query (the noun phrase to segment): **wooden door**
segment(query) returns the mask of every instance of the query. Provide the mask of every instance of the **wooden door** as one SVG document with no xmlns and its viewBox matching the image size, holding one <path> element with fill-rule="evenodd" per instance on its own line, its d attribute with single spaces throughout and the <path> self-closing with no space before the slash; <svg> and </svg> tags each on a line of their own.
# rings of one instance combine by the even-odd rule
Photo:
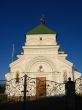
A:
<svg viewBox="0 0 82 110">
<path fill-rule="evenodd" d="M 37 77 L 36 80 L 36 96 L 37 98 L 41 97 L 45 97 L 46 95 L 46 77 Z"/>
</svg>

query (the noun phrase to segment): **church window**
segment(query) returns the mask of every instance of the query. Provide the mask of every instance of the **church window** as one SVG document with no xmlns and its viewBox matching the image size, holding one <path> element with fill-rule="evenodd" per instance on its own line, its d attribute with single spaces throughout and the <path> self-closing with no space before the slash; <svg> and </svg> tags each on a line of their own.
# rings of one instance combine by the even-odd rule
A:
<svg viewBox="0 0 82 110">
<path fill-rule="evenodd" d="M 39 67 L 39 72 L 43 72 L 43 66 L 41 64 Z"/>
<path fill-rule="evenodd" d="M 40 37 L 40 40 L 42 40 L 42 37 Z"/>
<path fill-rule="evenodd" d="M 19 83 L 19 71 L 16 71 L 16 83 Z"/>
<path fill-rule="evenodd" d="M 64 82 L 68 81 L 67 80 L 67 73 L 68 72 L 64 71 L 63 78 L 64 78 Z"/>
</svg>

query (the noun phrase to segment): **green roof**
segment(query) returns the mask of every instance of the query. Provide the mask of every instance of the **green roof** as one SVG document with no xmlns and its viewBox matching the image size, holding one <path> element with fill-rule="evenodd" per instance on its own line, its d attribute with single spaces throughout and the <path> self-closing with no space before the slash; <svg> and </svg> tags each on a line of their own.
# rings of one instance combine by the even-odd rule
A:
<svg viewBox="0 0 82 110">
<path fill-rule="evenodd" d="M 54 32 L 54 31 L 43 24 L 41 24 L 39 25 L 31 30 L 32 31 L 30 31 L 25 34 L 56 34 L 56 32 Z"/>
</svg>

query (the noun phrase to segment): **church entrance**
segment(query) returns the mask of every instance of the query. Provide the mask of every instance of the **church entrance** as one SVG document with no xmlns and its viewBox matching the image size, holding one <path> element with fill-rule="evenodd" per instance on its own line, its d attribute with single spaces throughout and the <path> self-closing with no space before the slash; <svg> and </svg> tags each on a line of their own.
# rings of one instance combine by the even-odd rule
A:
<svg viewBox="0 0 82 110">
<path fill-rule="evenodd" d="M 47 96 L 46 95 L 46 77 L 37 77 L 36 80 L 36 97 L 38 98 Z"/>
</svg>

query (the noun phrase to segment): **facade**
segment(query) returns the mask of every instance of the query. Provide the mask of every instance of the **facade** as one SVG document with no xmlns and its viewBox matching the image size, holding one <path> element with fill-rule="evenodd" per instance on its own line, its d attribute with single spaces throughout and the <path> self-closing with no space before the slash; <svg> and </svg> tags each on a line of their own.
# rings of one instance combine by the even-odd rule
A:
<svg viewBox="0 0 82 110">
<path fill-rule="evenodd" d="M 21 91 L 23 91 L 23 87 L 24 79 L 23 76 L 26 74 L 27 76 L 27 82 L 28 86 L 27 88 L 28 92 L 27 95 L 30 96 L 50 96 L 60 94 L 65 94 L 65 87 L 64 83 L 68 80 L 69 77 L 71 77 L 71 80 L 76 80 L 76 79 L 81 77 L 81 73 L 73 69 L 73 63 L 72 63 L 65 58 L 67 58 L 67 54 L 65 52 L 61 51 L 60 50 L 60 45 L 57 44 L 57 33 L 50 29 L 45 25 L 45 23 L 44 19 L 42 19 L 40 25 L 39 25 L 30 31 L 26 33 L 26 39 L 25 46 L 21 47 L 23 48 L 23 53 L 22 51 L 20 55 L 17 55 L 17 60 L 13 61 L 9 66 L 10 68 L 10 72 L 5 75 L 5 77 L 8 82 L 6 86 L 6 94 L 8 94 L 10 96 L 18 96 L 22 95 Z M 53 90 L 53 86 L 55 88 L 52 83 L 53 82 L 57 89 L 57 91 L 55 92 L 50 93 L 50 90 Z M 57 92 L 59 91 L 57 87 L 61 87 L 57 85 L 58 84 L 62 84 L 60 93 Z M 49 85 L 51 85 L 50 88 L 49 90 Z M 21 81 L 19 81 L 20 79 L 21 79 Z M 41 87 L 42 85 L 42 89 Z M 10 91 L 11 89 L 11 93 Z M 41 92 L 42 91 L 44 92 Z"/>
</svg>

